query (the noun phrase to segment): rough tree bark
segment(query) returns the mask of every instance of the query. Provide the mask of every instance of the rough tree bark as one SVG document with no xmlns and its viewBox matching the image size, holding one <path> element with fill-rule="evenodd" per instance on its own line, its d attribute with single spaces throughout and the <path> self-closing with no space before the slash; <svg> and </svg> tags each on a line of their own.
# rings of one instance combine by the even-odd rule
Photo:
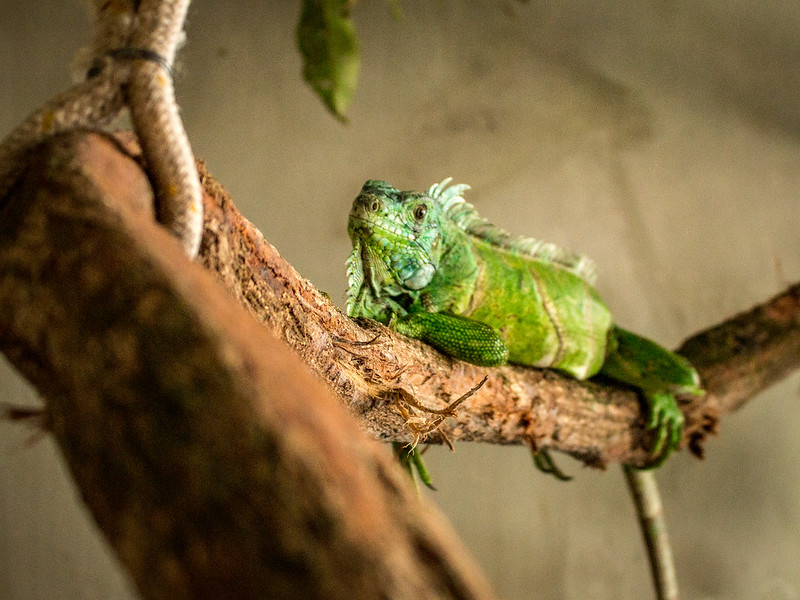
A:
<svg viewBox="0 0 800 600">
<path fill-rule="evenodd" d="M 396 407 L 401 404 L 418 419 L 427 417 L 415 404 L 442 409 L 487 376 L 487 383 L 457 410 L 442 428 L 449 439 L 504 444 L 528 443 L 565 452 L 595 467 L 617 462 L 641 466 L 649 460 L 647 449 L 653 445 L 635 392 L 605 380 L 578 381 L 551 371 L 518 367 L 484 368 L 449 359 L 420 342 L 396 335 L 378 323 L 357 323 L 345 317 L 323 294 L 302 278 L 237 210 L 227 193 L 200 165 L 206 197 L 206 227 L 200 260 L 215 274 L 230 292 L 268 327 L 287 342 L 317 374 L 326 381 L 375 438 L 408 442 L 415 439 Z M 800 283 L 759 306 L 692 337 L 678 351 L 692 361 L 699 370 L 707 395 L 680 398 L 686 421 L 683 443 L 701 457 L 704 438 L 716 429 L 719 416 L 736 410 L 759 392 L 800 367 Z M 375 341 L 365 347 L 343 343 L 336 339 Z M 441 442 L 435 432 L 424 441 Z"/>
<path fill-rule="evenodd" d="M 291 351 L 232 299 L 202 266 L 190 263 L 178 242 L 152 221 L 152 197 L 146 177 L 114 144 L 96 135 L 70 135 L 52 140 L 31 155 L 24 175 L 0 205 L 0 349 L 45 397 L 48 422 L 85 501 L 145 599 L 216 598 L 492 598 L 490 590 L 443 520 L 420 501 L 382 446 L 369 439 L 324 386 Z"/>
<path fill-rule="evenodd" d="M 97 134 L 73 134 L 52 140 L 31 154 L 26 172 L 0 205 L 0 349 L 43 394 L 50 425 L 89 507 L 145 598 L 265 597 L 306 598 L 491 598 L 485 583 L 436 514 L 419 502 L 383 451 L 359 430 L 383 440 L 409 440 L 413 437 L 397 409 L 401 404 L 421 421 L 431 416 L 414 405 L 442 408 L 488 374 L 488 382 L 443 425 L 449 439 L 532 444 L 568 452 L 596 466 L 616 461 L 643 464 L 649 442 L 635 393 L 603 382 L 577 382 L 552 372 L 512 367 L 486 369 L 452 361 L 415 341 L 396 336 L 381 326 L 354 323 L 293 270 L 238 212 L 228 196 L 202 169 L 207 220 L 199 265 L 189 263 L 178 243 L 152 222 L 152 195 L 145 175 L 119 145 Z M 794 287 L 772 301 L 690 340 L 682 349 L 699 368 L 709 394 L 682 402 L 688 425 L 684 441 L 695 450 L 720 417 L 800 364 L 800 288 Z M 365 347 L 342 341 L 375 339 Z"/>
</svg>

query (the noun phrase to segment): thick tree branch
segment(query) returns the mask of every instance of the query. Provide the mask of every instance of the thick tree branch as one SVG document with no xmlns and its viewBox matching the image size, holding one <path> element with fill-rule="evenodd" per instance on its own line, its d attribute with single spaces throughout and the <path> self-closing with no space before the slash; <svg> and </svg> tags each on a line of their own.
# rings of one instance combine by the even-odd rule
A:
<svg viewBox="0 0 800 600">
<path fill-rule="evenodd" d="M 375 438 L 398 441 L 413 439 L 397 408 L 409 394 L 421 404 L 440 409 L 488 375 L 487 383 L 442 427 L 450 441 L 470 440 L 504 444 L 530 443 L 566 452 L 596 467 L 615 462 L 645 465 L 651 443 L 635 393 L 608 382 L 579 382 L 551 371 L 510 366 L 497 369 L 482 368 L 449 359 L 421 343 L 396 335 L 377 323 L 358 324 L 342 315 L 329 299 L 299 275 L 237 210 L 225 191 L 203 170 L 207 217 L 201 260 L 243 304 L 298 352 L 306 363 L 325 380 Z M 706 434 L 715 430 L 719 416 L 735 410 L 757 393 L 800 366 L 800 285 L 793 286 L 768 302 L 689 339 L 679 351 L 698 366 L 708 395 L 680 399 L 687 423 L 683 442 L 699 455 Z M 340 343 L 337 339 L 365 341 L 378 338 L 369 346 Z M 404 407 L 419 418 L 426 416 L 406 403 Z M 427 441 L 439 441 L 436 432 Z"/>
<path fill-rule="evenodd" d="M 615 461 L 643 464 L 649 442 L 635 393 L 601 382 L 578 382 L 549 371 L 511 367 L 487 369 L 453 361 L 377 325 L 353 323 L 276 253 L 207 173 L 202 172 L 207 218 L 201 253 L 206 270 L 188 263 L 178 243 L 152 222 L 152 194 L 142 170 L 113 144 L 95 134 L 60 137 L 32 153 L 26 173 L 0 204 L 0 348 L 47 400 L 47 419 L 88 504 L 146 598 L 263 597 L 404 597 L 489 598 L 486 587 L 437 517 L 419 505 L 384 453 L 366 440 L 341 408 L 342 401 L 373 436 L 386 440 L 411 440 L 400 406 L 421 424 L 428 417 L 419 405 L 442 409 L 488 374 L 488 381 L 442 427 L 450 440 L 477 440 L 494 443 L 531 443 L 568 452 L 596 466 Z M 688 424 L 685 440 L 696 450 L 719 418 L 798 366 L 800 359 L 800 287 L 795 286 L 769 302 L 687 341 L 682 350 L 700 368 L 708 395 L 682 401 Z M 308 374 L 307 365 L 338 394 L 339 404 Z M 243 304 L 267 327 L 261 328 L 238 304 Z M 223 292 L 208 270 L 229 290 Z"/>
<path fill-rule="evenodd" d="M 139 166 L 101 136 L 72 134 L 54 139 L 32 153 L 25 173 L 0 203 L 0 349 L 45 397 L 48 422 L 86 502 L 143 595 L 147 599 L 260 598 L 337 599 L 418 598 L 480 599 L 493 597 L 441 517 L 419 501 L 400 470 L 382 446 L 367 438 L 350 416 L 289 348 L 257 323 L 201 266 L 189 262 L 177 239 L 153 222 L 150 186 Z"/>
</svg>

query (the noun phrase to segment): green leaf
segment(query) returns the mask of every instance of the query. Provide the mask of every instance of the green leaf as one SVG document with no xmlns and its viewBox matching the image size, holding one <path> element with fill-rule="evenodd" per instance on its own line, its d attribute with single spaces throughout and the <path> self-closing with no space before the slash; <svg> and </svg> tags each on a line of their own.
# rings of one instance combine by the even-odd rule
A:
<svg viewBox="0 0 800 600">
<path fill-rule="evenodd" d="M 359 46 L 354 27 L 349 15 L 349 9 L 353 2 L 346 0 L 303 0 L 300 21 L 297 28 L 297 44 L 304 61 L 303 76 L 320 97 L 328 109 L 339 119 L 345 120 L 345 113 L 356 88 L 360 60 L 359 53 Z"/>
</svg>

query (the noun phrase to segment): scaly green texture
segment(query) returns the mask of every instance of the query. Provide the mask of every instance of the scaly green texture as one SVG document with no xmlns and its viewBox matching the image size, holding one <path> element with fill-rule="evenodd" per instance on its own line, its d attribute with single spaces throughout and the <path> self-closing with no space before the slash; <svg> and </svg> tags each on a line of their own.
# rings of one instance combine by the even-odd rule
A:
<svg viewBox="0 0 800 600">
<path fill-rule="evenodd" d="M 698 374 L 688 361 L 651 341 L 617 327 L 593 286 L 596 272 L 593 262 L 584 256 L 532 238 L 516 238 L 480 217 L 462 196 L 468 185 L 448 186 L 449 179 L 422 192 L 401 191 L 382 181 L 368 180 L 351 207 L 348 230 L 354 249 L 348 260 L 347 314 L 390 324 L 397 332 L 422 340 L 454 358 L 489 367 L 509 363 L 556 369 L 581 380 L 599 373 L 640 389 L 648 414 L 648 427 L 656 432 L 653 466 L 660 464 L 680 442 L 684 420 L 673 394 L 701 394 Z"/>
<path fill-rule="evenodd" d="M 304 60 L 303 76 L 321 98 L 326 106 L 337 118 L 344 120 L 346 111 L 354 94 L 358 78 L 360 60 L 358 39 L 348 12 L 354 0 L 303 0 L 301 16 L 296 32 L 298 47 Z"/>
</svg>

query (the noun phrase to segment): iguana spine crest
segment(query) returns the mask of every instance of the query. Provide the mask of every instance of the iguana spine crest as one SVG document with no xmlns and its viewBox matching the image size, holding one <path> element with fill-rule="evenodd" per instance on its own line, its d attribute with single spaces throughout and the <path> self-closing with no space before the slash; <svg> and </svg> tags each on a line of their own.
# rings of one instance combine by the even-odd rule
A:
<svg viewBox="0 0 800 600">
<path fill-rule="evenodd" d="M 595 285 L 597 277 L 597 270 L 594 261 L 588 257 L 557 245 L 530 237 L 516 236 L 490 222 L 478 214 L 474 207 L 463 198 L 463 193 L 471 187 L 466 184 L 449 185 L 453 178 L 446 178 L 442 182 L 432 185 L 427 191 L 427 195 L 441 204 L 444 214 L 455 224 L 468 234 L 491 245 L 550 264 L 576 274 L 589 284 Z"/>
</svg>

